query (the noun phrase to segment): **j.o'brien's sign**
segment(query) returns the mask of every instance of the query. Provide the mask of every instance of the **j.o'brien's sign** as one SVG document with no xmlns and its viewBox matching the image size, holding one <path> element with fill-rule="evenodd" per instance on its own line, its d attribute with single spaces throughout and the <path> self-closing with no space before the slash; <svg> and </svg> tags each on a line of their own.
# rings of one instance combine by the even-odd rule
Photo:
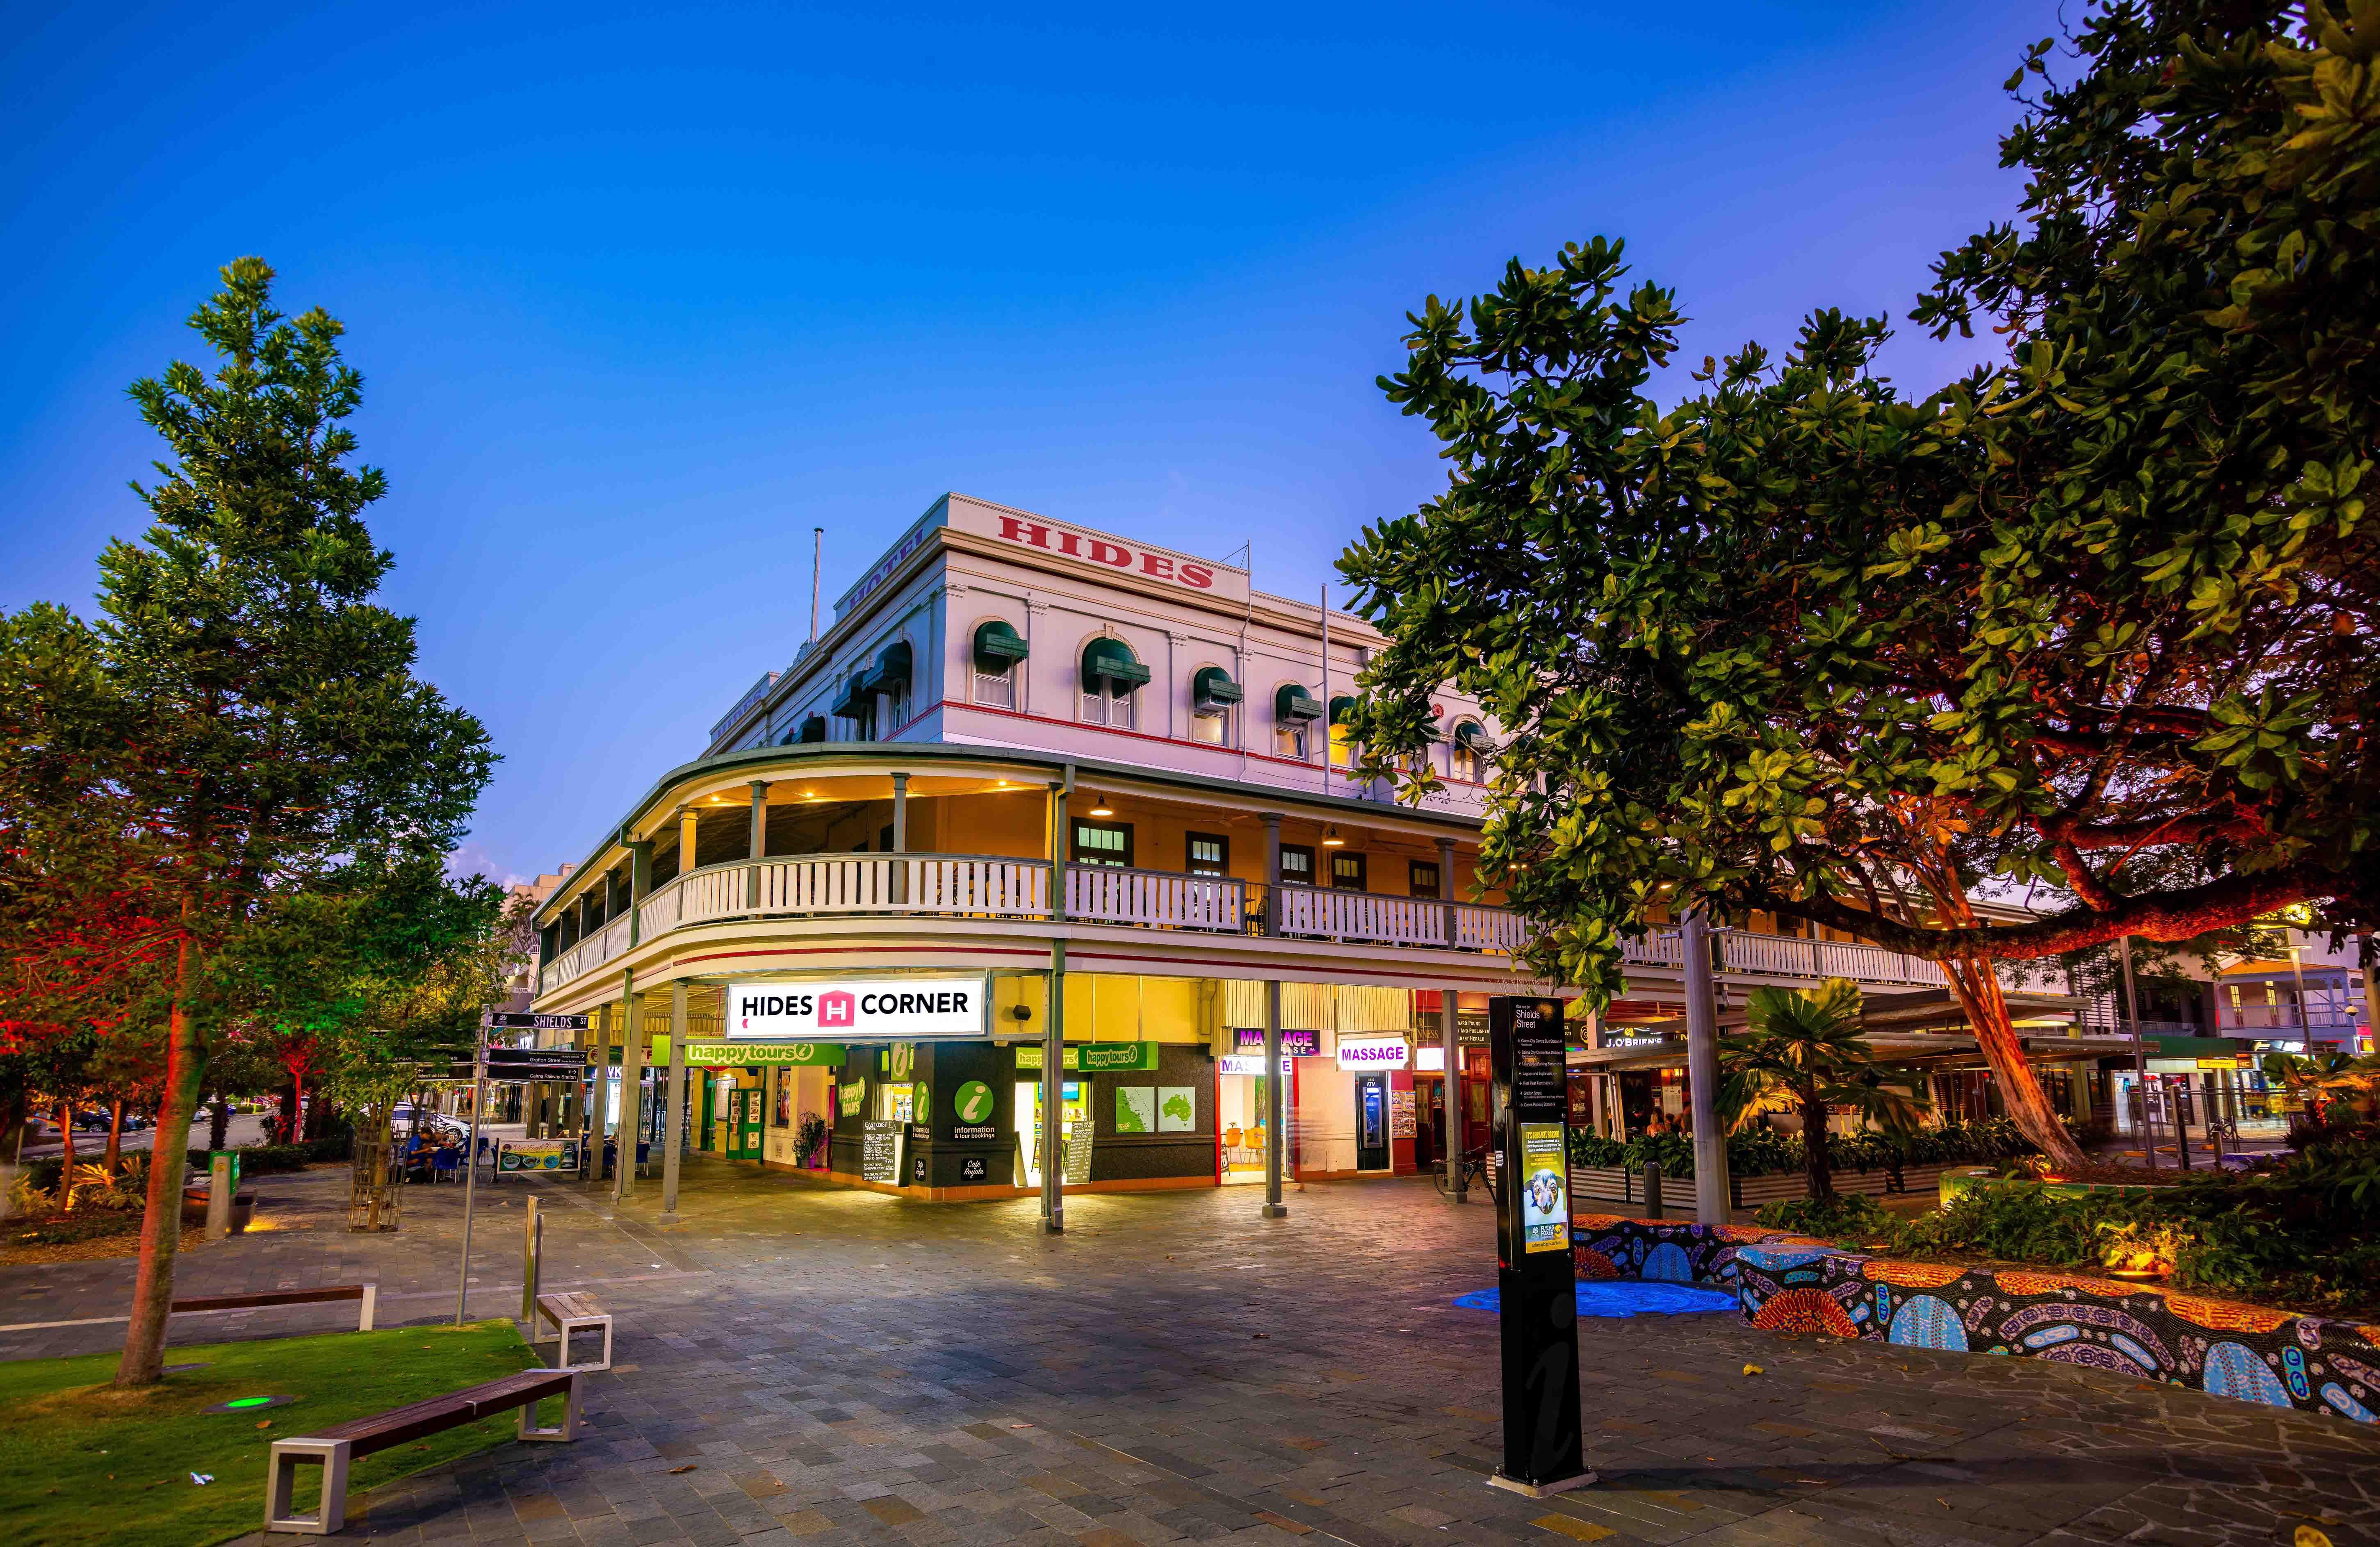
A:
<svg viewBox="0 0 2380 1547">
<path fill-rule="evenodd" d="M 860 979 L 730 985 L 726 992 L 725 1026 L 729 1040 L 782 1040 L 801 1042 L 907 1041 L 988 1035 L 990 995 L 985 976 Z"/>
</svg>

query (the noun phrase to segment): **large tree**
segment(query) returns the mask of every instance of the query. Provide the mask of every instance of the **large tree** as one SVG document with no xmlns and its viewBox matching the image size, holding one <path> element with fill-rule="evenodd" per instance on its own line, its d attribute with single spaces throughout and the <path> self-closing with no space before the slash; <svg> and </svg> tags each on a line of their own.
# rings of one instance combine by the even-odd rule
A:
<svg viewBox="0 0 2380 1547">
<path fill-rule="evenodd" d="M 1696 373 L 1701 391 L 1665 411 L 1654 389 L 1681 322 L 1671 293 L 1645 284 L 1623 295 L 1621 248 L 1597 238 L 1541 270 L 1511 263 L 1496 293 L 1413 316 L 1408 369 L 1381 385 L 1443 441 L 1450 485 L 1417 513 L 1368 528 L 1340 566 L 1394 643 L 1367 670 L 1361 729 L 1371 770 L 1387 776 L 1427 732 L 1431 691 L 1447 680 L 1479 697 L 1502 728 L 1484 858 L 1489 876 L 1545 926 L 1532 949 L 1542 966 L 1606 997 L 1620 987 L 1619 943 L 1658 905 L 1734 917 L 1774 908 L 1940 961 L 2027 1135 L 2063 1162 L 2077 1156 L 2022 1057 L 1995 968 L 2131 936 L 2180 941 L 2302 901 L 2336 928 L 2370 924 L 2380 898 L 2380 789 L 2372 638 L 2380 555 L 2365 509 L 2380 404 L 2380 6 L 2168 0 L 2095 6 L 2060 51 L 2044 42 L 2010 84 L 2038 89 L 2001 151 L 2031 177 L 2019 216 L 1946 254 L 1913 316 L 1939 332 L 1986 321 L 2008 336 L 2006 361 L 1914 400 L 1872 371 L 1885 320 L 1816 312 L 1781 360 L 1754 344 Z M 2038 916 L 2010 922 L 1971 901 L 1987 888 L 2034 898 Z"/>
<path fill-rule="evenodd" d="M 188 1134 L 215 1044 L 268 1011 L 288 981 L 321 981 L 324 898 L 356 892 L 346 876 L 441 859 L 455 844 L 493 761 L 481 726 L 414 675 L 414 625 L 372 600 L 392 559 L 373 542 L 361 514 L 386 489 L 381 471 L 350 465 L 361 380 L 340 357 L 341 324 L 319 308 L 288 319 L 272 306 L 272 270 L 250 257 L 223 270 L 224 288 L 190 320 L 220 359 L 212 374 L 182 362 L 130 389 L 140 413 L 169 447 L 153 486 L 133 486 L 155 519 L 141 542 L 112 541 L 103 556 L 99 618 L 88 628 L 55 608 L 19 622 L 11 637 L 48 670 L 1 704 L 0 753 L 26 768 L 0 768 L 0 826 L 30 837 L 0 897 L 18 992 L 37 994 L 120 970 L 157 969 L 151 1014 L 165 1028 L 162 1101 L 132 1311 L 118 1384 L 156 1380 L 174 1274 Z M 67 926 L 81 919 L 115 924 L 115 933 Z"/>
</svg>

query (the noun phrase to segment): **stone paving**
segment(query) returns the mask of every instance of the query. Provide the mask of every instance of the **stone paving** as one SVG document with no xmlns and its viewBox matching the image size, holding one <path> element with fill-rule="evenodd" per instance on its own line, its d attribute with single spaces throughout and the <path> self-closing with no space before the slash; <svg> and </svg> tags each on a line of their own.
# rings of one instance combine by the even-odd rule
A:
<svg viewBox="0 0 2380 1547">
<path fill-rule="evenodd" d="M 1494 1317 L 1449 1303 L 1494 1281 L 1490 1211 L 1448 1205 L 1425 1182 L 1345 1183 L 1292 1192 L 1290 1219 L 1261 1221 L 1254 1190 L 1070 1198 L 1063 1239 L 1035 1234 L 1033 1203 L 929 1207 L 698 1160 L 674 1227 L 658 1226 L 654 1184 L 623 1210 L 572 1184 L 509 1182 L 481 1193 L 471 1313 L 503 1315 L 518 1307 L 520 1201 L 534 1185 L 547 1215 L 545 1287 L 588 1286 L 618 1317 L 617 1369 L 589 1379 L 590 1435 L 570 1447 L 510 1445 L 377 1491 L 349 1536 L 401 1543 L 1055 1543 L 1518 1541 L 1955 1544 L 2281 1542 L 2313 1520 L 2338 1543 L 2380 1543 L 2380 1431 L 2045 1363 L 1756 1334 L 1724 1313 L 1582 1323 L 1585 1421 L 1597 1487 L 1534 1502 L 1484 1485 L 1500 1452 Z M 453 1316 L 460 1188 L 415 1190 L 400 1234 L 348 1235 L 340 1172 L 257 1180 L 267 1231 L 191 1253 L 181 1292 L 373 1278 L 384 1323 Z M 79 1322 L 122 1307 L 128 1262 L 0 1269 L 6 1322 Z M 176 1319 L 180 1342 L 337 1327 L 351 1307 Z M 0 1331 L 0 1359 L 114 1348 L 121 1323 Z"/>
</svg>

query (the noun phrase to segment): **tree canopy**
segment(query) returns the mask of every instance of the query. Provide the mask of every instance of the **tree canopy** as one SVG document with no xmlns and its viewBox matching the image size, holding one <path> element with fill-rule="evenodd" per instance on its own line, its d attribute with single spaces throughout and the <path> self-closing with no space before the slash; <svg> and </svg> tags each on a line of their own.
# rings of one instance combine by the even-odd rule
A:
<svg viewBox="0 0 2380 1547">
<path fill-rule="evenodd" d="M 1434 780 L 1397 767 L 1424 736 L 1440 683 L 1476 695 L 1501 728 L 1484 854 L 1488 876 L 1541 925 L 1539 965 L 1605 997 L 1621 988 L 1619 944 L 1658 908 L 1783 912 L 1942 961 L 2030 1138 L 2062 1160 L 2072 1153 L 2025 1068 L 1991 963 L 2072 951 L 2130 934 L 2178 941 L 2302 901 L 2336 928 L 2369 924 L 2380 895 L 2380 786 L 2371 637 L 2380 559 L 2364 507 L 2380 416 L 2380 7 L 2117 0 L 2029 53 L 2010 82 L 2025 107 L 2001 154 L 2030 177 L 2021 210 L 1945 255 L 1911 317 L 1938 333 L 1987 325 L 2007 335 L 2006 359 L 1916 398 L 1874 372 L 1887 320 L 1817 310 L 1781 357 L 1753 343 L 1694 374 L 1700 389 L 1666 409 L 1655 393 L 1682 321 L 1670 291 L 1626 280 L 1620 243 L 1576 243 L 1545 269 L 1511 262 L 1496 292 L 1412 315 L 1407 368 L 1380 385 L 1443 441 L 1449 487 L 1414 514 L 1368 527 L 1340 565 L 1392 643 L 1367 669 L 1359 722 L 1368 768 L 1420 795 Z M 1974 906 L 1984 890 L 2035 904 L 2030 917 Z"/>
</svg>

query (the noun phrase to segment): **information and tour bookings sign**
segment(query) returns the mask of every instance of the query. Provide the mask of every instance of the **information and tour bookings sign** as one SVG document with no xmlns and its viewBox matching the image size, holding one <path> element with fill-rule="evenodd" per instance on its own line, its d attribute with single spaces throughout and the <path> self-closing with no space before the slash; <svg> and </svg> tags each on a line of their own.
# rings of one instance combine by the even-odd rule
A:
<svg viewBox="0 0 2380 1547">
<path fill-rule="evenodd" d="M 730 985 L 725 993 L 725 1029 L 729 1041 L 909 1041 L 988 1036 L 990 1029 L 988 978 L 979 975 L 965 977 L 898 977 Z"/>
<path fill-rule="evenodd" d="M 1489 1049 L 1494 1085 L 1493 1136 L 1502 1178 L 1498 1237 L 1504 1457 L 1494 1482 L 1529 1493 L 1551 1493 L 1594 1480 L 1584 1467 L 1573 1266 L 1570 1242 L 1563 1005 L 1559 999 L 1501 997 L 1491 999 Z"/>
</svg>

